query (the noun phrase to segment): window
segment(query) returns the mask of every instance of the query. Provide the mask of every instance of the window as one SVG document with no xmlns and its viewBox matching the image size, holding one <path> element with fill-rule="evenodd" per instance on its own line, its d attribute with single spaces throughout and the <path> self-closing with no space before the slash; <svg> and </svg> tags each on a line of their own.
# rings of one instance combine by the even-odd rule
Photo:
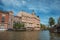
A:
<svg viewBox="0 0 60 40">
<path fill-rule="evenodd" d="M 39 25 L 38 23 L 37 25 Z"/>
<path fill-rule="evenodd" d="M 2 22 L 6 21 L 5 20 L 4 16 L 2 16 Z"/>
</svg>

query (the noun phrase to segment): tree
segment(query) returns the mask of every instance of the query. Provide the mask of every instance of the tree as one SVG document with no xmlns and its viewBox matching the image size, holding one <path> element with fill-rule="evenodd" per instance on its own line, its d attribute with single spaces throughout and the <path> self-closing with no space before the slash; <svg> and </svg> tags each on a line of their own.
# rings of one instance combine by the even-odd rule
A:
<svg viewBox="0 0 60 40">
<path fill-rule="evenodd" d="M 52 25 L 56 24 L 55 23 L 55 19 L 52 17 L 50 17 L 49 20 L 49 24 L 52 28 Z"/>
<path fill-rule="evenodd" d="M 16 29 L 20 29 L 20 28 L 25 26 L 23 25 L 25 24 L 21 23 L 14 22 L 14 26 L 13 24 L 14 27 L 12 28 Z"/>
<path fill-rule="evenodd" d="M 42 24 L 39 25 L 41 25 L 41 29 L 45 30 L 46 29 L 46 25 Z"/>
<path fill-rule="evenodd" d="M 58 19 L 58 24 L 60 24 L 60 16 Z"/>
</svg>

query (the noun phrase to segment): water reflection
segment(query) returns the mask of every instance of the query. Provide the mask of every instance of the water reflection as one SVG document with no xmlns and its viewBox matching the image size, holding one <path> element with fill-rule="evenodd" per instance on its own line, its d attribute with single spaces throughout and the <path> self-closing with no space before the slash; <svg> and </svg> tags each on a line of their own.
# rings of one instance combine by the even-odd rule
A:
<svg viewBox="0 0 60 40">
<path fill-rule="evenodd" d="M 39 38 L 37 39 L 42 40 L 50 40 L 50 38 L 49 31 L 40 31 L 39 36 Z"/>
<path fill-rule="evenodd" d="M 21 32 L 10 32 L 6 31 L 4 32 L 0 32 L 0 40 L 37 40 L 38 35 L 38 31 L 31 31 L 27 32 L 29 31 Z"/>
<path fill-rule="evenodd" d="M 60 40 L 60 34 L 56 33 L 51 33 L 48 31 L 27 31 L 19 32 L 15 32 L 9 31 L 11 32 L 7 31 L 3 31 L 5 32 L 0 31 L 0 40 Z"/>
<path fill-rule="evenodd" d="M 40 31 L 38 40 L 60 40 L 60 33 L 51 33 L 48 31 Z"/>
<path fill-rule="evenodd" d="M 51 35 L 50 39 L 53 40 L 60 40 L 60 33 L 50 33 L 50 37 Z"/>
</svg>

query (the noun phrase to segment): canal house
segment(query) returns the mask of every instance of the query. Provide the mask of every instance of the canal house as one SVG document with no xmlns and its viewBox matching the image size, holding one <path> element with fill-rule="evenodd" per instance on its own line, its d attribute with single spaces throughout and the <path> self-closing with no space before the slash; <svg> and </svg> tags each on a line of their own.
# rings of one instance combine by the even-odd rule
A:
<svg viewBox="0 0 60 40">
<path fill-rule="evenodd" d="M 32 14 L 22 11 L 18 13 L 17 16 L 21 18 L 20 19 L 19 18 L 20 22 L 24 23 L 24 27 L 25 25 L 26 30 L 40 30 L 40 20 L 38 16 L 36 16 L 34 11 L 33 10 Z M 16 20 L 15 19 L 15 21 L 16 21 Z"/>
<path fill-rule="evenodd" d="M 14 28 L 13 27 L 13 12 L 11 11 L 8 12 L 4 11 L 0 11 L 0 30 L 5 30 Z"/>
</svg>

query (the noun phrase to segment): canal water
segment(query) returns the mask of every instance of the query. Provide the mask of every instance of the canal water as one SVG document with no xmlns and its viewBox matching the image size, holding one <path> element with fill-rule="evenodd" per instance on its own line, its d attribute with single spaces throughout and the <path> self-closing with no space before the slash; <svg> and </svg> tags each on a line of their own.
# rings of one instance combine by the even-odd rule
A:
<svg viewBox="0 0 60 40">
<path fill-rule="evenodd" d="M 58 33 L 51 33 L 48 31 L 22 31 L 18 32 L 14 31 L 16 32 L 10 31 L 0 31 L 0 40 L 60 40 L 60 34 Z"/>
</svg>

